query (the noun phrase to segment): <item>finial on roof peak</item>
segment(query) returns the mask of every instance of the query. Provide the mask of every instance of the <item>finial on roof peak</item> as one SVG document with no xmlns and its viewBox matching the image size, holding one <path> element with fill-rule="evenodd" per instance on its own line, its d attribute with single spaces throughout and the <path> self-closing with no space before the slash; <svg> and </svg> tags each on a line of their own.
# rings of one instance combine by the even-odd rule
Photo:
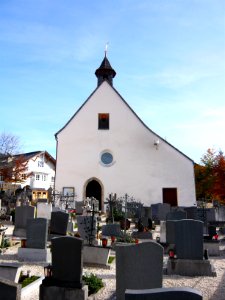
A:
<svg viewBox="0 0 225 300">
<path fill-rule="evenodd" d="M 109 42 L 107 42 L 105 46 L 105 57 L 107 57 L 108 48 Z"/>
</svg>

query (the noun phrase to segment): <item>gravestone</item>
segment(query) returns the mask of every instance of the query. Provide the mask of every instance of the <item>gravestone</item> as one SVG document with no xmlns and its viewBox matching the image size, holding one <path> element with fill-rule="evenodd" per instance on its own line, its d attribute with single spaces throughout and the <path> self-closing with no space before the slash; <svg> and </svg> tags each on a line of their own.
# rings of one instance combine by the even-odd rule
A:
<svg viewBox="0 0 225 300">
<path fill-rule="evenodd" d="M 166 203 L 160 203 L 156 204 L 152 204 L 151 206 L 152 216 L 152 220 L 156 222 L 156 223 L 160 223 L 161 222 L 159 221 L 166 220 L 166 216 L 170 211 L 171 207 L 170 204 Z"/>
<path fill-rule="evenodd" d="M 175 231 L 176 221 L 174 220 L 167 220 L 166 223 L 166 243 L 171 244 L 175 244 Z"/>
<path fill-rule="evenodd" d="M 17 206 L 15 209 L 15 227 L 13 233 L 14 236 L 25 237 L 26 237 L 26 230 L 27 220 L 30 219 L 34 219 L 35 215 L 35 207 L 31 206 Z"/>
<path fill-rule="evenodd" d="M 52 238 L 52 277 L 45 277 L 40 287 L 39 300 L 59 300 L 72 299 L 87 300 L 88 294 L 88 286 L 83 284 L 82 280 L 83 270 L 83 241 L 82 239 L 69 236 L 59 237 Z"/>
<path fill-rule="evenodd" d="M 45 218 L 49 220 L 51 219 L 52 205 L 51 203 L 38 202 L 37 205 L 37 218 Z"/>
<path fill-rule="evenodd" d="M 195 289 L 187 287 L 176 287 L 172 288 L 161 288 L 142 290 L 132 290 L 130 289 L 126 290 L 125 296 L 125 300 L 201 300 L 203 299 L 202 294 L 202 293 Z"/>
<path fill-rule="evenodd" d="M 141 212 L 142 217 L 152 218 L 152 212 L 151 207 L 149 207 L 143 206 L 142 209 L 142 214 Z"/>
<path fill-rule="evenodd" d="M 119 244 L 115 246 L 116 254 L 116 300 L 125 300 L 125 289 L 144 289 L 157 288 L 162 287 L 163 265 L 163 247 L 157 243 L 150 241 L 149 242 L 137 244 L 138 245 L 130 244 Z"/>
<path fill-rule="evenodd" d="M 35 219 L 28 219 L 27 224 L 27 236 L 26 247 L 29 248 L 41 249 L 45 249 L 47 245 L 48 227 L 48 223 L 47 219 L 43 218 L 37 218 Z"/>
<path fill-rule="evenodd" d="M 38 218 L 36 219 L 28 219 L 27 224 L 27 235 L 26 246 L 27 247 L 23 248 L 22 247 L 18 248 L 18 259 L 21 261 L 29 261 L 46 262 L 50 262 L 51 260 L 50 252 L 50 248 L 47 248 L 48 226 L 48 220 L 44 218 Z"/>
<path fill-rule="evenodd" d="M 0 278 L 2 278 L 18 283 L 21 271 L 21 269 L 22 265 L 14 262 L 15 263 L 1 263 L 0 266 Z M 0 296 L 1 298 L 1 294 Z"/>
<path fill-rule="evenodd" d="M 75 207 L 77 216 L 78 215 L 82 215 L 83 213 L 84 202 L 82 201 L 75 201 Z"/>
<path fill-rule="evenodd" d="M 213 238 L 213 235 L 214 237 L 217 233 L 216 228 L 217 227 L 213 225 L 209 225 L 208 228 L 208 234 L 211 239 Z"/>
<path fill-rule="evenodd" d="M 187 212 L 180 210 L 176 210 L 169 212 L 166 216 L 166 220 L 178 220 L 187 219 Z"/>
<path fill-rule="evenodd" d="M 67 231 L 68 224 L 69 218 L 69 214 L 62 211 L 52 211 L 51 215 L 50 226 L 50 234 L 65 235 L 66 235 Z"/>
<path fill-rule="evenodd" d="M 21 299 L 21 285 L 14 282 L 13 281 L 1 278 L 0 279 L 0 299 L 5 300 L 17 300 Z"/>
<path fill-rule="evenodd" d="M 81 238 L 90 243 L 94 240 L 97 233 L 97 223 L 96 216 L 77 216 L 77 220 L 78 230 L 79 233 Z"/>
<path fill-rule="evenodd" d="M 160 221 L 160 243 L 165 244 L 166 242 L 166 221 Z"/>
<path fill-rule="evenodd" d="M 190 220 L 186 219 L 188 220 L 182 220 L 176 221 L 175 230 L 175 238 L 176 250 L 177 258 L 180 259 L 203 260 L 203 222 L 196 220 Z"/>
<path fill-rule="evenodd" d="M 197 214 L 197 207 L 195 206 L 191 206 L 193 207 L 183 207 L 183 208 L 187 213 L 187 219 L 192 219 L 196 220 L 198 219 Z"/>
<path fill-rule="evenodd" d="M 105 236 L 109 236 L 120 237 L 122 234 L 120 226 L 120 224 L 107 224 L 102 226 L 102 235 Z"/>
<path fill-rule="evenodd" d="M 52 276 L 54 280 L 60 284 L 70 287 L 78 288 L 82 288 L 83 258 L 83 240 L 75 237 L 65 236 L 67 237 L 52 238 Z M 63 252 L 64 254 L 66 249 L 66 254 L 62 255 Z"/>
</svg>

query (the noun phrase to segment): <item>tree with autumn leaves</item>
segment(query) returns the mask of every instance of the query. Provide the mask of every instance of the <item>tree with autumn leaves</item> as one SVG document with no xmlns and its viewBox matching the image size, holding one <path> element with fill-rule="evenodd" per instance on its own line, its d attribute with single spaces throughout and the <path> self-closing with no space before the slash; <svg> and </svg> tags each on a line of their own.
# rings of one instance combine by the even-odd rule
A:
<svg viewBox="0 0 225 300">
<path fill-rule="evenodd" d="M 0 136 L 0 171 L 1 179 L 5 182 L 10 183 L 19 183 L 24 181 L 23 177 L 27 170 L 27 163 L 25 157 L 16 153 L 20 150 L 20 145 L 19 138 L 14 135 L 7 133 L 1 133 Z"/>
<path fill-rule="evenodd" d="M 222 151 L 216 151 L 212 149 L 208 149 L 201 159 L 201 164 L 195 164 L 195 174 L 196 190 L 196 194 L 197 200 L 201 199 L 205 199 L 207 201 L 218 200 L 221 204 L 225 204 L 225 157 Z"/>
</svg>

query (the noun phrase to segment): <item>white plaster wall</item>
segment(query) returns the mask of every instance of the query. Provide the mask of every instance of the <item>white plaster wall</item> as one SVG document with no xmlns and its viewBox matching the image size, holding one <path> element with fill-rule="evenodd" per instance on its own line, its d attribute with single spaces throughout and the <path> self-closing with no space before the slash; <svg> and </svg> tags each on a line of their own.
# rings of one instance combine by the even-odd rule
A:
<svg viewBox="0 0 225 300">
<path fill-rule="evenodd" d="M 107 82 L 104 82 L 70 121 L 57 135 L 58 142 L 57 151 L 56 184 L 56 190 L 61 191 L 64 186 L 74 186 L 79 201 L 84 198 L 84 185 L 88 179 L 94 177 L 101 181 L 103 187 L 104 199 L 112 192 L 116 192 L 118 196 L 122 196 L 126 193 L 141 201 L 147 205 L 154 203 L 162 202 L 162 187 L 176 187 L 178 191 L 178 204 L 184 206 L 194 205 L 195 201 L 194 174 L 192 161 L 161 139 L 157 150 L 154 145 L 154 141 L 159 138 L 144 126 L 143 124 L 121 99 L 119 95 L 115 92 Z M 110 130 L 98 130 L 98 113 L 110 113 Z M 103 166 L 100 162 L 100 153 L 105 150 L 110 150 L 114 157 L 114 164 L 109 167 Z"/>
</svg>

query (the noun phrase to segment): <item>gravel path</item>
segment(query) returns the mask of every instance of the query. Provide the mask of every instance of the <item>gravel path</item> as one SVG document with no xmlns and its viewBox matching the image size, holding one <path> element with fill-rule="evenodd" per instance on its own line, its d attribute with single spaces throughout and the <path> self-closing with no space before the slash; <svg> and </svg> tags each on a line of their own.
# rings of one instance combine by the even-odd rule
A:
<svg viewBox="0 0 225 300">
<path fill-rule="evenodd" d="M 186 277 L 175 275 L 163 275 L 163 287 L 191 287 L 201 291 L 203 295 L 204 300 L 225 300 L 225 241 L 223 240 L 220 247 L 220 256 L 210 258 L 211 261 L 216 271 L 217 277 Z M 86 272 L 95 274 L 103 279 L 105 286 L 97 296 L 96 299 L 99 300 L 112 300 L 116 299 L 115 294 L 116 283 L 115 276 L 115 259 L 112 264 L 110 269 L 97 268 L 87 267 L 84 268 L 84 274 Z M 18 262 L 17 257 L 17 246 L 9 248 L 4 254 L 0 255 L 0 262 Z M 43 264 L 36 264 L 24 263 L 22 268 L 25 272 L 30 269 L 32 275 L 38 275 L 43 276 L 44 274 Z M 22 300 L 39 300 L 39 290 L 37 289 L 31 294 L 27 296 L 22 298 Z"/>
</svg>

